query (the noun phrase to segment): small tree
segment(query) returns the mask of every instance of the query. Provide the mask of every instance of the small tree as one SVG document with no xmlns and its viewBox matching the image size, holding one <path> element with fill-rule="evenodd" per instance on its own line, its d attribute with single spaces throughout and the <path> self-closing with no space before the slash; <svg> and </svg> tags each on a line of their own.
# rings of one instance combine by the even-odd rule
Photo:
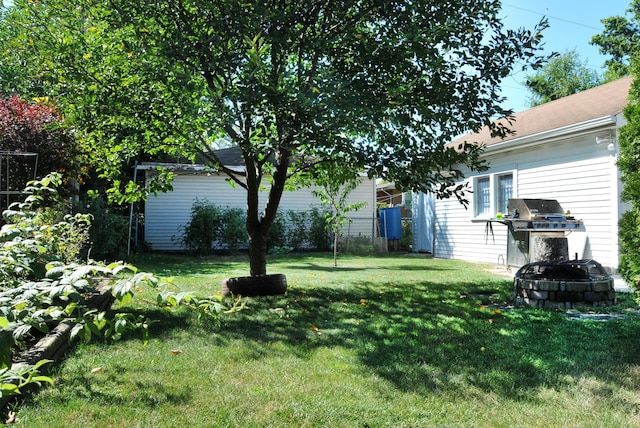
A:
<svg viewBox="0 0 640 428">
<path fill-rule="evenodd" d="M 334 266 L 337 266 L 337 260 L 339 237 L 341 231 L 344 225 L 353 221 L 347 214 L 358 210 L 366 206 L 366 202 L 347 203 L 348 196 L 363 181 L 358 176 L 356 172 L 343 169 L 339 166 L 333 165 L 316 172 L 314 178 L 314 182 L 321 187 L 313 193 L 320 199 L 321 203 L 327 207 L 329 211 L 325 213 L 326 226 L 333 234 L 333 244 Z"/>
</svg>

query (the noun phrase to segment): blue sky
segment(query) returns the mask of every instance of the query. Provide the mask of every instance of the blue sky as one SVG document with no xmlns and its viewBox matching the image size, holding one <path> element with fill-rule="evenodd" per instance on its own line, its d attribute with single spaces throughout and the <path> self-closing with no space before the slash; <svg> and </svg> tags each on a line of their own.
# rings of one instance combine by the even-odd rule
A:
<svg viewBox="0 0 640 428">
<path fill-rule="evenodd" d="M 597 46 L 588 44 L 594 34 L 601 33 L 604 28 L 600 20 L 604 18 L 616 15 L 624 15 L 632 0 L 503 0 L 501 17 L 508 28 L 526 27 L 531 29 L 544 15 L 548 18 L 550 26 L 543 33 L 546 53 L 557 52 L 562 53 L 574 49 L 578 52 L 582 60 L 587 62 L 588 66 L 599 72 L 603 71 L 602 66 L 607 57 L 599 54 Z M 503 83 L 503 94 L 508 98 L 504 105 L 518 112 L 529 108 L 529 93 L 522 83 L 527 73 L 514 70 L 514 74 L 506 79 Z"/>
</svg>

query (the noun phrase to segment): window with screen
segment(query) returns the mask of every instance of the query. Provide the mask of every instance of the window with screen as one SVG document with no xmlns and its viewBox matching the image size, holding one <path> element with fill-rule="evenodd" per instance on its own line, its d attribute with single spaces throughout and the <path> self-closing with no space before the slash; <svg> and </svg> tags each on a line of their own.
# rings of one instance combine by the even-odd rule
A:
<svg viewBox="0 0 640 428">
<path fill-rule="evenodd" d="M 479 218 L 492 218 L 499 212 L 508 213 L 508 199 L 515 197 L 514 172 L 508 172 L 477 177 L 473 181 L 474 192 L 473 203 L 473 216 Z"/>
</svg>

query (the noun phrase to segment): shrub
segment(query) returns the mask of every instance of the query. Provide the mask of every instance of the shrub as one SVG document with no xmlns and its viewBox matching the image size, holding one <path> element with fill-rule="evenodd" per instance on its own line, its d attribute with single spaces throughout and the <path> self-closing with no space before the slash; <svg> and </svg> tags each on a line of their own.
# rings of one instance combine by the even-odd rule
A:
<svg viewBox="0 0 640 428">
<path fill-rule="evenodd" d="M 66 261 L 63 252 L 79 248 L 78 244 L 69 246 L 66 239 L 86 236 L 83 232 L 89 224 L 90 214 L 65 215 L 63 221 L 50 224 L 61 215 L 46 206 L 46 202 L 55 201 L 56 188 L 61 182 L 61 174 L 51 174 L 42 180 L 29 185 L 25 190 L 29 195 L 23 203 L 12 205 L 12 209 L 6 211 L 7 222 L 0 230 L 0 398 L 20 394 L 20 388 L 28 384 L 53 383 L 51 379 L 37 374 L 40 367 L 49 361 L 44 360 L 21 369 L 14 369 L 12 365 L 17 350 L 23 349 L 35 338 L 50 331 L 51 326 L 64 322 L 72 323 L 71 337 L 88 341 L 98 337 L 107 340 L 119 340 L 126 331 L 141 330 L 146 342 L 150 320 L 145 317 L 121 310 L 134 296 L 134 291 L 145 284 L 159 290 L 162 285 L 155 276 L 137 271 L 135 267 L 119 262 L 106 265 L 90 261 L 85 264 Z M 210 314 L 217 322 L 219 311 L 240 310 L 244 307 L 236 300 L 230 310 L 222 301 L 222 296 L 202 299 L 185 292 L 178 293 L 158 291 L 157 303 L 164 307 L 184 305 L 198 312 L 199 316 Z M 114 311 L 99 311 L 89 307 L 89 300 L 98 292 L 98 283 L 118 304 Z"/>
<path fill-rule="evenodd" d="M 24 202 L 12 204 L 10 208 L 2 214 L 6 222 L 0 230 L 0 285 L 4 287 L 23 279 L 31 279 L 44 276 L 46 264 L 55 261 L 71 262 L 77 261 L 81 250 L 87 240 L 90 216 L 79 214 L 73 216 L 60 211 L 63 205 L 57 197 L 56 187 L 62 184 L 61 174 L 55 173 L 31 184 L 24 189 L 28 195 Z"/>
<path fill-rule="evenodd" d="M 276 247 L 280 248 L 287 247 L 287 231 L 285 222 L 280 212 L 276 217 L 276 218 L 269 233 L 268 244 L 268 250 L 272 251 L 271 250 Z"/>
<path fill-rule="evenodd" d="M 402 227 L 402 236 L 400 240 L 400 247 L 406 250 L 410 250 L 413 244 L 413 237 L 412 222 L 409 218 L 409 220 L 402 220 L 401 229 Z"/>
<path fill-rule="evenodd" d="M 227 207 L 222 211 L 221 242 L 232 254 L 236 254 L 240 248 L 247 248 L 248 242 L 246 227 L 246 216 L 244 210 L 237 208 L 231 208 Z"/>
<path fill-rule="evenodd" d="M 210 252 L 213 244 L 221 235 L 223 227 L 223 214 L 222 210 L 205 199 L 204 200 L 196 199 L 191 210 L 191 217 L 189 222 L 183 229 L 183 234 L 181 238 L 181 243 L 189 250 L 196 254 L 206 254 Z"/>
<path fill-rule="evenodd" d="M 222 208 L 205 200 L 196 200 L 192 207 L 190 220 L 182 229 L 180 241 L 183 246 L 195 254 L 206 254 L 211 252 L 214 247 L 225 249 L 234 254 L 248 246 L 248 238 L 246 230 L 246 212 L 239 208 Z M 310 210 L 302 212 L 290 210 L 279 212 L 270 231 L 268 242 L 268 249 L 271 254 L 289 252 L 295 249 L 310 248 L 325 251 L 330 248 L 330 235 L 326 228 L 325 212 L 315 207 Z"/>
<path fill-rule="evenodd" d="M 303 247 L 308 237 L 308 228 L 307 224 L 310 216 L 308 212 L 299 212 L 291 210 L 287 210 L 285 213 L 287 220 L 287 246 L 295 249 L 299 249 Z"/>
<path fill-rule="evenodd" d="M 85 212 L 91 215 L 90 242 L 90 249 L 87 256 L 96 260 L 120 260 L 127 256 L 127 251 L 129 235 L 128 231 L 129 225 L 128 217 L 113 211 L 102 196 L 96 196 L 78 209 L 82 212 Z"/>
<path fill-rule="evenodd" d="M 3 178 L 8 178 L 10 183 L 16 186 L 4 190 L 20 190 L 25 187 L 26 183 L 34 178 L 34 169 L 45 172 L 52 171 L 66 171 L 70 177 L 79 165 L 80 153 L 71 133 L 64 128 L 64 120 L 60 111 L 53 105 L 47 101 L 42 99 L 38 102 L 27 101 L 14 94 L 8 97 L 0 95 L 0 146 L 3 151 L 22 153 L 38 153 L 37 166 L 30 157 L 20 156 L 16 157 L 3 165 Z"/>
<path fill-rule="evenodd" d="M 620 251 L 621 255 L 620 259 L 619 268 L 620 273 L 626 281 L 637 290 L 640 290 L 640 214 L 637 209 L 633 209 L 624 213 L 621 218 L 619 225 L 619 235 Z"/>
<path fill-rule="evenodd" d="M 310 220 L 310 224 L 308 232 L 308 241 L 312 247 L 320 251 L 328 251 L 331 247 L 331 240 L 330 233 L 326 225 L 326 215 L 327 211 L 314 207 L 309 212 Z"/>
</svg>

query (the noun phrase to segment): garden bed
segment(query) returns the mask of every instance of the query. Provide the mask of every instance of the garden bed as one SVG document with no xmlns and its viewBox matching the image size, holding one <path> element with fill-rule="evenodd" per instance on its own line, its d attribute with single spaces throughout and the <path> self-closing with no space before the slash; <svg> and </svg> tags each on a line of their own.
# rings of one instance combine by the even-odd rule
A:
<svg viewBox="0 0 640 428">
<path fill-rule="evenodd" d="M 19 365 L 32 365 L 43 359 L 49 359 L 57 362 L 75 342 L 76 338 L 71 339 L 71 332 L 76 323 L 69 321 L 62 321 L 48 333 L 43 335 L 34 344 L 18 354 L 14 358 L 14 366 Z M 110 287 L 103 287 L 95 291 L 97 292 L 86 299 L 86 307 L 89 309 L 95 309 L 101 312 L 109 309 L 114 300 Z"/>
<path fill-rule="evenodd" d="M 66 354 L 78 341 L 78 336 L 72 336 L 72 332 L 77 323 L 67 320 L 62 320 L 47 333 L 43 333 L 34 335 L 31 340 L 26 342 L 26 348 L 13 356 L 13 363 L 11 367 L 11 371 L 19 371 L 30 366 L 34 366 L 40 361 L 45 360 L 49 360 L 53 362 L 60 362 Z M 114 297 L 109 286 L 103 286 L 98 288 L 92 293 L 85 293 L 84 297 L 85 301 L 85 305 L 87 309 L 95 309 L 100 312 L 108 310 L 114 301 Z M 18 395 L 14 395 L 0 398 L 0 408 L 4 409 Z"/>
</svg>

